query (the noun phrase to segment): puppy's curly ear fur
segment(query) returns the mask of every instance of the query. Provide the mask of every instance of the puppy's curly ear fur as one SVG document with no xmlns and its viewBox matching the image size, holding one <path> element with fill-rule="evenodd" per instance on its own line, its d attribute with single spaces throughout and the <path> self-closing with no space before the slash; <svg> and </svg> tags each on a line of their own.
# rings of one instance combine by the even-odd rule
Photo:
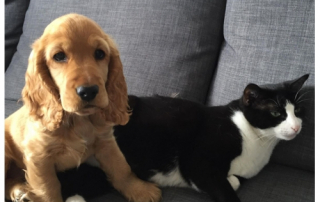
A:
<svg viewBox="0 0 320 202">
<path fill-rule="evenodd" d="M 123 71 L 123 67 L 120 59 L 119 52 L 116 45 L 112 39 L 107 35 L 105 35 L 105 39 L 109 45 L 110 51 L 110 59 L 108 68 L 108 76 L 106 85 L 106 89 L 108 94 L 109 101 L 109 105 L 107 107 L 104 112 L 104 116 L 107 122 L 111 122 L 116 125 L 125 125 L 129 121 L 129 117 L 130 113 L 128 111 L 129 106 L 128 105 L 128 101 L 127 88 Z"/>
<path fill-rule="evenodd" d="M 56 129 L 60 126 L 63 116 L 63 110 L 61 105 L 59 101 L 59 93 L 57 87 L 53 81 L 46 63 L 44 48 L 41 42 L 41 39 L 38 39 L 32 46 L 32 51 L 29 57 L 28 68 L 25 77 L 25 85 L 22 91 L 22 99 L 25 105 L 29 110 L 29 116 L 33 117 L 35 120 L 39 120 L 44 127 L 48 130 L 52 131 Z"/>
</svg>

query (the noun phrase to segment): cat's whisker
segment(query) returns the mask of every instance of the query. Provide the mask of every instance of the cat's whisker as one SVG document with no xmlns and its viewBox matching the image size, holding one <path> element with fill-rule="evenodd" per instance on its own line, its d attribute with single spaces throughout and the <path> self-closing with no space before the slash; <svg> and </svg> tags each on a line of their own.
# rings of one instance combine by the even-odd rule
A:
<svg viewBox="0 0 320 202">
<path fill-rule="evenodd" d="M 302 99 L 304 100 L 300 100 L 297 102 L 295 103 L 297 104 L 305 101 L 309 101 L 311 99 Z"/>
<path fill-rule="evenodd" d="M 305 92 L 297 98 L 298 99 L 294 101 L 298 102 L 300 99 L 304 98 L 302 97 L 304 96 L 308 93 L 312 91 L 307 91 Z"/>
<path fill-rule="evenodd" d="M 273 137 L 275 136 L 272 134 L 267 134 L 269 135 L 263 134 L 265 135 L 259 135 L 261 136 L 257 135 L 257 138 L 253 140 L 255 141 L 257 141 L 261 140 L 263 142 L 267 141 Z"/>
<path fill-rule="evenodd" d="M 262 140 L 264 137 L 263 135 L 256 133 L 256 138 L 251 137 L 250 139 L 255 142 L 256 141 Z"/>
<path fill-rule="evenodd" d="M 270 148 L 271 146 L 274 142 L 275 140 L 276 142 L 277 137 L 273 135 L 268 141 L 269 141 L 268 147 L 266 148 Z"/>
<path fill-rule="evenodd" d="M 297 92 L 295 96 L 294 101 L 296 101 L 297 96 L 302 89 L 301 87 L 298 92 Z"/>
<path fill-rule="evenodd" d="M 281 105 L 279 101 L 279 96 L 277 96 L 277 101 L 279 108 Z"/>
<path fill-rule="evenodd" d="M 259 136 L 255 139 L 253 140 L 256 141 L 263 140 L 264 136 Z"/>
<path fill-rule="evenodd" d="M 230 106 L 229 108 L 231 112 L 237 111 L 235 109 Z"/>
</svg>

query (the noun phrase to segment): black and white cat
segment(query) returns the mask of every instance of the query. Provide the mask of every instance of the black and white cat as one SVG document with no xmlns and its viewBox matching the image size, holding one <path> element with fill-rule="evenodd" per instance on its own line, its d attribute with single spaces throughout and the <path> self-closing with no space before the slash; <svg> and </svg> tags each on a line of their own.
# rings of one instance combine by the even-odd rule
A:
<svg viewBox="0 0 320 202">
<path fill-rule="evenodd" d="M 299 92 L 309 75 L 305 75 L 295 80 L 286 82 L 276 89 L 263 88 L 253 84 L 247 85 L 241 98 L 223 106 L 208 107 L 194 102 L 175 98 L 161 97 L 139 97 L 129 96 L 129 104 L 132 110 L 132 115 L 129 122 L 126 126 L 117 126 L 114 133 L 120 147 L 133 171 L 142 179 L 151 181 L 163 186 L 171 186 L 190 187 L 198 191 L 208 193 L 212 199 L 218 202 L 233 202 L 240 201 L 235 191 L 239 188 L 240 184 L 238 177 L 249 178 L 254 176 L 268 163 L 273 150 L 277 143 L 281 140 L 291 140 L 301 131 L 303 111 L 301 106 Z"/>
</svg>

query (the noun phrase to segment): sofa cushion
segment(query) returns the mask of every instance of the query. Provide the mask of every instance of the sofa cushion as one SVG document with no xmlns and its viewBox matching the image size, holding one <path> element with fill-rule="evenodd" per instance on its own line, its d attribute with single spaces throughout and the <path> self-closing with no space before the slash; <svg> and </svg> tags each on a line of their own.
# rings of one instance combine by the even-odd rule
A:
<svg viewBox="0 0 320 202">
<path fill-rule="evenodd" d="M 314 87 L 314 64 L 315 57 L 314 52 L 315 44 L 314 31 L 315 19 L 314 0 L 287 0 L 283 1 L 273 0 L 266 1 L 262 0 L 244 0 L 242 1 L 228 1 L 226 11 L 224 27 L 224 33 L 225 41 L 223 45 L 216 74 L 212 84 L 207 103 L 211 105 L 216 105 L 225 104 L 234 99 L 240 97 L 243 90 L 248 83 L 266 84 L 271 83 L 277 83 L 287 80 L 294 79 L 307 73 L 311 74 L 306 84 Z"/>
<path fill-rule="evenodd" d="M 200 193 L 188 188 L 168 187 L 164 188 L 162 188 L 162 198 L 161 202 L 212 202 L 211 198 L 206 194 Z M 99 196 L 93 199 L 87 200 L 87 202 L 103 202 L 107 201 L 118 202 L 127 202 L 127 200 L 119 193 L 115 191 L 102 196 Z"/>
<path fill-rule="evenodd" d="M 285 166 L 274 164 L 269 164 L 256 176 L 244 182 L 243 183 L 237 193 L 242 202 L 248 202 L 299 202 L 313 202 L 315 193 L 314 173 L 309 172 Z M 163 194 L 161 202 L 193 202 L 197 201 L 206 202 L 213 202 L 208 195 L 204 193 L 199 193 L 192 189 L 186 188 L 170 188 L 162 188 Z M 105 201 L 120 202 L 124 202 L 126 201 L 118 192 L 111 192 L 103 196 L 99 196 L 87 202 L 101 202 Z"/>
<path fill-rule="evenodd" d="M 315 67 L 314 61 L 315 57 L 314 52 L 314 1 L 310 0 L 294 0 L 286 1 L 271 0 L 267 1 L 261 0 L 244 0 L 242 1 L 228 1 L 227 4 L 224 28 L 224 33 L 225 41 L 222 47 L 217 70 L 212 84 L 207 103 L 209 105 L 216 105 L 225 104 L 232 100 L 240 97 L 245 87 L 249 83 L 264 84 L 277 83 L 296 78 L 310 72 L 310 76 L 306 83 L 306 86 L 314 86 L 314 81 Z M 308 111 L 308 119 L 303 126 L 302 132 L 295 140 L 287 142 L 281 142 L 276 149 L 273 158 L 276 162 L 309 170 L 314 170 L 314 112 L 314 98 L 307 98 L 310 100 L 305 101 Z"/>
<path fill-rule="evenodd" d="M 49 3 L 44 0 L 35 0 L 30 2 L 23 28 L 23 33 L 19 43 L 17 52 L 6 74 L 5 86 L 6 90 L 5 97 L 9 99 L 20 99 L 21 90 L 24 84 L 24 76 L 27 65 L 27 59 L 30 52 L 29 46 L 36 38 L 40 37 L 45 27 L 53 20 L 62 15 L 73 12 L 85 15 L 94 20 L 103 28 L 105 32 L 111 35 L 119 46 L 129 93 L 136 95 L 150 95 L 157 94 L 170 96 L 177 94 L 181 97 L 196 101 L 202 102 L 206 101 L 206 94 L 209 87 L 211 78 L 216 65 L 221 43 L 223 39 L 222 35 L 225 5 L 225 0 L 216 0 L 212 1 L 202 0 L 195 1 L 191 0 L 153 0 L 147 1 L 141 0 L 133 1 L 129 0 L 121 1 L 114 0 L 80 1 L 72 0 L 68 1 L 60 0 Z"/>
<path fill-rule="evenodd" d="M 243 202 L 303 202 L 314 202 L 315 192 L 315 180 L 314 182 L 315 175 L 314 173 L 297 169 L 291 167 L 283 166 L 275 164 L 269 164 L 256 176 L 249 180 L 245 181 L 238 191 L 238 195 Z"/>
<path fill-rule="evenodd" d="M 23 101 L 19 102 L 16 100 L 10 100 L 6 99 L 5 102 L 5 118 L 6 118 L 21 107 L 22 106 L 22 102 Z"/>
<path fill-rule="evenodd" d="M 22 28 L 25 16 L 25 14 L 29 5 L 29 0 L 24 0 L 20 1 L 14 0 L 5 0 L 5 68 L 6 70 L 11 61 L 12 57 L 16 50 L 17 45 L 19 41 L 20 37 L 22 33 Z"/>
</svg>

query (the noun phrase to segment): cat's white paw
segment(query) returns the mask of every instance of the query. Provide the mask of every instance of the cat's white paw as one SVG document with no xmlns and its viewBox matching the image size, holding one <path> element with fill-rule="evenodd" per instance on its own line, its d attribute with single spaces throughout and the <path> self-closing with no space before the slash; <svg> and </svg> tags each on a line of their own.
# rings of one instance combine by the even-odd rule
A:
<svg viewBox="0 0 320 202">
<path fill-rule="evenodd" d="M 86 202 L 84 198 L 82 196 L 78 195 L 74 195 L 74 196 L 67 198 L 66 202 Z"/>
<path fill-rule="evenodd" d="M 237 177 L 236 177 L 233 175 L 229 176 L 227 177 L 229 178 L 227 178 L 232 187 L 235 191 L 240 187 L 240 182 Z"/>
</svg>

